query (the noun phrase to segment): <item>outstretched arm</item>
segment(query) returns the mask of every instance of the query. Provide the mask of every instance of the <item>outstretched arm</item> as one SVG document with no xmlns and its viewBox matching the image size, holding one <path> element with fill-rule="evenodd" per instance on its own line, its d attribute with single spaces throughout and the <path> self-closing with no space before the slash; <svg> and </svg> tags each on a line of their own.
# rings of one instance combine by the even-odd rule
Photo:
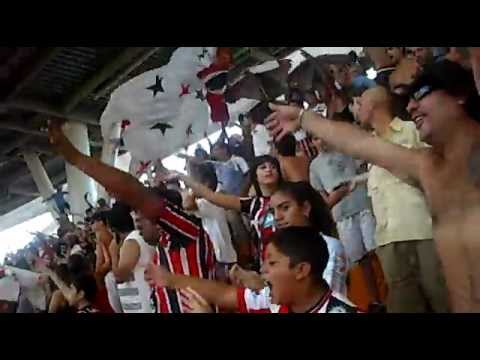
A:
<svg viewBox="0 0 480 360">
<path fill-rule="evenodd" d="M 419 175 L 419 169 L 420 151 L 407 149 L 401 146 L 387 142 L 353 125 L 343 122 L 339 122 L 326 119 L 318 114 L 309 111 L 303 112 L 298 108 L 271 104 L 270 107 L 274 111 L 266 120 L 266 126 L 272 134 L 275 139 L 279 139 L 289 132 L 293 132 L 301 128 L 321 138 L 324 142 L 335 150 L 353 157 L 362 159 L 388 170 L 396 174 L 406 175 L 413 178 L 418 179 Z"/>
<path fill-rule="evenodd" d="M 241 204 L 240 197 L 232 195 L 211 191 L 208 187 L 198 183 L 188 176 L 183 174 L 172 172 L 171 178 L 177 178 L 184 182 L 187 187 L 191 188 L 196 196 L 199 197 L 204 198 L 217 206 L 238 211 L 242 210 L 241 209 Z"/>
<path fill-rule="evenodd" d="M 143 186 L 136 178 L 127 173 L 105 164 L 99 160 L 85 155 L 76 149 L 63 133 L 60 122 L 56 121 L 50 121 L 49 126 L 49 139 L 51 144 L 55 146 L 59 154 L 63 156 L 65 160 L 101 184 L 106 190 L 114 195 L 118 199 L 130 205 L 131 207 L 140 211 L 147 217 L 152 218 L 158 217 L 163 208 L 163 202 L 149 193 L 148 189 Z"/>
<path fill-rule="evenodd" d="M 235 311 L 238 310 L 237 289 L 235 286 L 225 284 L 221 282 L 193 277 L 175 274 L 168 272 L 165 268 L 151 264 L 147 266 L 145 273 L 145 279 L 151 286 L 166 287 L 174 289 L 181 289 L 190 288 L 195 291 L 210 304 L 214 304 L 223 309 Z"/>
</svg>

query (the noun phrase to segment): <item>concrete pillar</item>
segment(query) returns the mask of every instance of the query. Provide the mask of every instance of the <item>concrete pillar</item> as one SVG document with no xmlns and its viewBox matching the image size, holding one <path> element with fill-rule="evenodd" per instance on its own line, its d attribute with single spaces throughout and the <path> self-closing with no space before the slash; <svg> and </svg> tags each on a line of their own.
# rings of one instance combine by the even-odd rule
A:
<svg viewBox="0 0 480 360">
<path fill-rule="evenodd" d="M 29 169 L 33 179 L 43 199 L 44 200 L 48 199 L 56 192 L 42 163 L 38 155 L 38 154 L 28 151 L 23 151 L 23 157 Z M 50 201 L 46 202 L 47 207 L 50 212 L 55 219 L 59 217 L 58 211 L 52 198 Z"/>
<path fill-rule="evenodd" d="M 95 181 L 81 171 L 67 163 L 66 164 L 66 172 L 68 187 L 70 205 L 74 223 L 82 221 L 85 215 L 85 210 L 89 207 L 84 200 L 84 194 L 88 192 L 90 194 L 89 198 L 93 201 L 96 201 L 97 195 Z M 88 156 L 90 156 L 90 147 L 88 133 L 88 129 L 85 124 L 76 122 L 69 122 L 64 125 L 63 130 L 66 136 L 79 151 Z"/>
<path fill-rule="evenodd" d="M 108 165 L 112 166 L 116 166 L 116 163 L 118 155 L 118 145 L 117 140 L 120 139 L 121 131 L 121 125 L 122 124 L 118 123 L 111 126 L 110 133 L 106 135 L 104 139 L 101 157 L 101 161 Z M 98 198 L 103 198 L 109 203 L 110 198 L 106 190 L 101 185 L 97 183 L 97 190 Z"/>
</svg>

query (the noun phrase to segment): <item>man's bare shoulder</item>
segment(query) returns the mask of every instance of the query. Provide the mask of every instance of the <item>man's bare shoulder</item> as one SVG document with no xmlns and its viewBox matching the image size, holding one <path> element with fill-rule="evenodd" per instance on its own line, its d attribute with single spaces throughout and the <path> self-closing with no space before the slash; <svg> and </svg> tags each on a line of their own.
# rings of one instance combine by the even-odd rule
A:
<svg viewBox="0 0 480 360">
<path fill-rule="evenodd" d="M 437 155 L 435 153 L 430 147 L 424 148 L 412 150 L 416 153 L 419 165 L 420 175 L 424 172 L 429 172 L 430 174 L 432 170 L 440 164 L 441 158 Z"/>
</svg>

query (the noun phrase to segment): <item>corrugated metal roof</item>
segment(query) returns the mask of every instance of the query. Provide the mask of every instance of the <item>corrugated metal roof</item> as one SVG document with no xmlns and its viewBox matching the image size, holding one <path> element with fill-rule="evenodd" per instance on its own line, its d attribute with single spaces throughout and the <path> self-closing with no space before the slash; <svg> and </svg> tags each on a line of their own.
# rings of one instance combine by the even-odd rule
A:
<svg viewBox="0 0 480 360">
<path fill-rule="evenodd" d="M 32 82 L 30 83 L 20 92 L 19 97 L 38 98 L 53 104 L 61 104 L 63 100 L 74 92 L 76 88 L 82 84 L 97 72 L 96 71 L 108 61 L 118 55 L 125 48 L 116 47 L 98 48 L 80 47 L 65 47 L 60 50 L 42 69 Z"/>
</svg>

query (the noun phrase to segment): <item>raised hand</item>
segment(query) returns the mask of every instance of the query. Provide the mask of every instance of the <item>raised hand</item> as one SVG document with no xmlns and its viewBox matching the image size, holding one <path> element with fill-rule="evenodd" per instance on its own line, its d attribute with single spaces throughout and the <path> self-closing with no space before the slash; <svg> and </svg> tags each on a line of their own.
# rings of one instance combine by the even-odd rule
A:
<svg viewBox="0 0 480 360">
<path fill-rule="evenodd" d="M 63 132 L 61 127 L 64 121 L 59 119 L 50 119 L 48 122 L 48 135 L 50 144 L 55 148 L 60 155 L 64 156 L 67 160 L 71 160 L 75 155 L 79 153 L 78 151 L 67 138 Z"/>
<path fill-rule="evenodd" d="M 300 121 L 299 117 L 301 110 L 300 108 L 292 106 L 269 104 L 269 108 L 274 112 L 268 116 L 265 120 L 265 125 L 268 130 L 273 138 L 278 141 L 284 136 L 288 133 L 292 133 L 296 131 L 300 128 Z"/>
<path fill-rule="evenodd" d="M 180 290 L 182 305 L 184 312 L 189 313 L 212 313 L 214 312 L 212 308 L 202 296 L 192 289 L 193 288 L 188 287 L 188 288 Z"/>
<path fill-rule="evenodd" d="M 229 277 L 234 285 L 248 288 L 252 290 L 259 290 L 264 288 L 265 284 L 263 280 L 259 274 L 253 271 L 249 271 L 245 270 L 236 264 L 231 268 L 229 273 Z"/>
</svg>

